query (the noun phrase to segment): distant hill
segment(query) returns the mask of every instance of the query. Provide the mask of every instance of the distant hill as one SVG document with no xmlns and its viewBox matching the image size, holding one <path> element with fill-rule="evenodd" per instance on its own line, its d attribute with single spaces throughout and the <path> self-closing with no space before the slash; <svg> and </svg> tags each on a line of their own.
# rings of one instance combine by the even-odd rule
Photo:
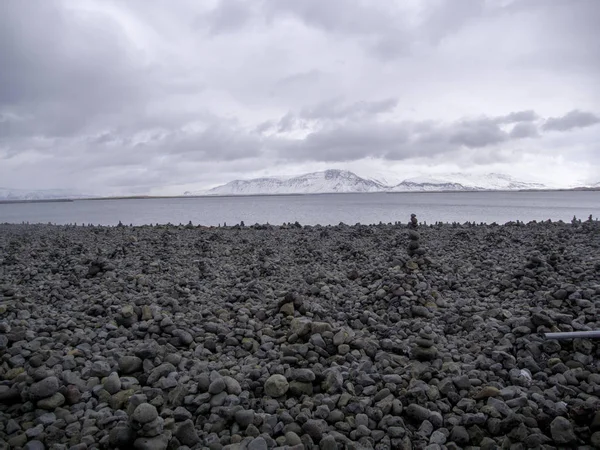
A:
<svg viewBox="0 0 600 450">
<path fill-rule="evenodd" d="M 63 189 L 37 190 L 20 189 L 4 188 L 0 187 L 0 201 L 14 201 L 37 200 L 49 200 L 68 199 L 85 198 L 90 196 L 75 192 L 71 190 Z"/>
<path fill-rule="evenodd" d="M 342 170 L 327 170 L 320 172 L 316 172 L 288 178 L 260 178 L 249 180 L 236 180 L 209 190 L 195 194 L 224 195 L 284 194 L 336 193 L 371 192 L 380 192 L 385 190 L 386 186 L 376 181 L 362 178 L 351 172 Z"/>
<path fill-rule="evenodd" d="M 389 182 L 395 177 L 389 177 L 382 179 L 374 178 L 363 178 L 350 171 L 332 169 L 324 171 L 309 173 L 293 177 L 278 177 L 260 178 L 245 180 L 235 180 L 225 184 L 206 191 L 188 191 L 183 195 L 259 195 L 292 194 L 337 193 L 388 192 L 460 191 L 511 190 L 536 189 L 549 189 L 545 184 L 517 180 L 507 175 L 494 173 L 477 176 L 457 173 L 440 176 L 435 178 L 423 177 L 409 178 L 397 183 Z"/>
</svg>

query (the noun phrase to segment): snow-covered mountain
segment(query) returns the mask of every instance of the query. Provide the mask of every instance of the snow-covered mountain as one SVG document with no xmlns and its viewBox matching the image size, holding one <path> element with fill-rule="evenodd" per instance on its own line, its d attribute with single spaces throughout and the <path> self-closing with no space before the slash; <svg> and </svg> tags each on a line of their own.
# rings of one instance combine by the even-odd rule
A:
<svg viewBox="0 0 600 450">
<path fill-rule="evenodd" d="M 398 175 L 396 179 L 393 173 L 387 174 L 385 180 L 378 177 L 361 177 L 351 172 L 343 170 L 327 170 L 320 172 L 310 173 L 294 177 L 285 178 L 281 177 L 261 178 L 246 180 L 236 180 L 209 190 L 200 192 L 187 192 L 183 195 L 255 195 L 288 194 L 335 193 L 368 192 L 409 192 L 432 191 L 466 191 L 550 189 L 554 187 L 531 181 L 521 181 L 507 175 L 494 173 L 478 175 L 456 173 L 440 175 L 433 177 L 422 176 L 404 179 Z"/>
<path fill-rule="evenodd" d="M 396 185 L 391 187 L 389 190 L 395 192 L 427 191 L 468 191 L 477 190 L 476 188 L 464 186 L 463 184 L 450 181 L 424 177 L 416 177 L 407 179 Z"/>
<path fill-rule="evenodd" d="M 47 200 L 70 199 L 89 197 L 66 189 L 36 190 L 18 189 L 4 188 L 0 187 L 0 200 L 10 200 L 14 201 L 21 200 Z"/>
<path fill-rule="evenodd" d="M 333 193 L 368 192 L 379 192 L 385 190 L 387 186 L 375 181 L 362 178 L 351 172 L 342 170 L 326 170 L 326 171 L 310 173 L 290 178 L 261 178 L 249 180 L 236 180 L 209 190 L 203 193 L 210 195 L 255 195 L 260 194 Z M 200 194 L 202 193 L 187 193 L 189 195 Z"/>
<path fill-rule="evenodd" d="M 520 181 L 508 175 L 495 173 L 481 174 L 483 175 L 457 173 L 453 173 L 444 176 L 445 179 L 449 179 L 453 182 L 461 184 L 466 187 L 478 190 L 512 190 L 535 189 L 547 189 L 551 187 L 541 183 L 526 181 Z"/>
</svg>

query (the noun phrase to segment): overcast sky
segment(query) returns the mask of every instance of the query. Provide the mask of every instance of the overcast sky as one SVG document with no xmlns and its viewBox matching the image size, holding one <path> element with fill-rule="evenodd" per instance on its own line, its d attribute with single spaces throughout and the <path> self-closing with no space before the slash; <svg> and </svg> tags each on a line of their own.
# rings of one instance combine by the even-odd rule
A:
<svg viewBox="0 0 600 450">
<path fill-rule="evenodd" d="M 231 0 L 211 1 L 107 0 L 1 0 L 0 5 L 0 186 L 16 188 L 70 188 L 92 193 L 134 193 L 179 194 L 186 190 L 202 189 L 235 179 L 277 174 L 290 175 L 330 168 L 350 169 L 361 175 L 394 174 L 399 177 L 454 172 L 502 172 L 524 179 L 566 184 L 600 179 L 600 0 L 398 0 L 394 1 L 326 0 Z"/>
</svg>

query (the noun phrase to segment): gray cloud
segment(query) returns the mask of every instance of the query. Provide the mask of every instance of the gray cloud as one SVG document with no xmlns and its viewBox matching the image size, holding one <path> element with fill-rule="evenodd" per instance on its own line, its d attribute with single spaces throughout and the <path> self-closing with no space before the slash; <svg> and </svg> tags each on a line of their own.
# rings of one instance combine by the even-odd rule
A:
<svg viewBox="0 0 600 450">
<path fill-rule="evenodd" d="M 539 115 L 535 111 L 531 110 L 522 111 L 512 112 L 506 115 L 495 118 L 497 123 L 508 124 L 520 122 L 531 122 L 535 121 L 539 119 Z"/>
<path fill-rule="evenodd" d="M 460 122 L 454 125 L 449 132 L 448 142 L 469 148 L 479 148 L 500 143 L 508 139 L 505 132 L 500 129 L 496 124 L 488 120 L 477 120 L 475 121 L 466 121 Z"/>
<path fill-rule="evenodd" d="M 543 129 L 549 131 L 568 131 L 577 128 L 582 128 L 591 126 L 600 123 L 600 117 L 592 113 L 578 110 L 573 110 L 564 115 L 565 116 L 548 118 L 543 125 Z"/>
<path fill-rule="evenodd" d="M 125 37 L 118 25 L 109 19 L 99 18 L 95 26 L 90 26 L 86 19 L 75 12 L 62 7 L 60 2 L 35 1 L 28 3 L 12 0 L 3 1 L 0 16 L 0 80 L 0 108 L 21 118 L 13 121 L 9 134 L 20 136 L 33 134 L 65 136 L 79 132 L 87 128 L 91 122 L 128 109 L 129 105 L 136 104 L 144 94 L 143 88 L 147 75 L 143 73 L 145 67 L 128 48 Z M 30 13 L 33 6 L 35 14 Z"/>
<path fill-rule="evenodd" d="M 420 122 L 407 121 L 399 122 L 375 122 L 372 116 L 370 121 L 340 122 L 310 133 L 303 139 L 280 138 L 275 144 L 278 149 L 279 156 L 285 159 L 323 161 L 351 161 L 369 157 L 376 157 L 396 161 L 414 158 L 433 158 L 440 154 L 455 152 L 464 149 L 482 151 L 506 142 L 538 136 L 536 126 L 527 122 L 519 123 L 509 132 L 502 129 L 497 118 L 463 119 L 449 124 L 428 121 Z M 491 159 L 486 155 L 486 162 Z"/>
<path fill-rule="evenodd" d="M 301 110 L 299 116 L 304 119 L 316 119 L 320 120 L 327 119 L 354 119 L 364 117 L 370 117 L 379 114 L 388 112 L 394 109 L 399 102 L 395 99 L 385 99 L 374 101 L 362 101 L 349 104 L 345 104 L 339 101 L 330 101 L 324 102 L 312 107 Z"/>
<path fill-rule="evenodd" d="M 517 123 L 510 132 L 510 137 L 514 139 L 525 138 L 535 138 L 540 136 L 538 129 L 536 125 L 531 123 Z"/>
<path fill-rule="evenodd" d="M 216 34 L 233 32 L 246 25 L 253 15 L 253 11 L 251 2 L 244 0 L 229 0 L 218 2 L 216 6 L 211 10 L 199 16 L 196 21 L 196 25 L 202 25 L 208 29 L 211 34 Z"/>
<path fill-rule="evenodd" d="M 210 3 L 182 0 L 166 6 L 163 2 L 138 0 L 93 2 L 3 0 L 0 4 L 0 180 L 13 187 L 112 186 L 135 189 L 166 186 L 182 183 L 227 181 L 232 175 L 290 163 L 291 168 L 331 165 L 368 158 L 378 161 L 382 169 L 393 163 L 417 160 L 433 165 L 456 162 L 473 167 L 516 158 L 512 151 L 538 162 L 547 157 L 571 159 L 583 168 L 596 164 L 600 95 L 600 31 L 600 3 L 594 0 L 519 1 L 437 0 L 433 2 L 368 2 L 364 0 L 217 0 Z"/>
</svg>

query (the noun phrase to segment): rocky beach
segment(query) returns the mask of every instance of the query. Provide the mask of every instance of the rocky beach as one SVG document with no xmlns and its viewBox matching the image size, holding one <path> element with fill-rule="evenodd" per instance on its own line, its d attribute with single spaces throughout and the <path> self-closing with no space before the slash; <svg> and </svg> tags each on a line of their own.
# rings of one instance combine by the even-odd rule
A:
<svg viewBox="0 0 600 450">
<path fill-rule="evenodd" d="M 173 226 L 107 227 L 0 224 L 0 448 L 39 450 L 130 449 L 249 449 L 455 449 L 600 448 L 600 353 L 597 340 L 548 340 L 543 333 L 600 330 L 600 221 L 490 224 L 419 224 L 415 216 L 394 224 L 339 226 L 263 225 L 223 227 Z"/>
</svg>

